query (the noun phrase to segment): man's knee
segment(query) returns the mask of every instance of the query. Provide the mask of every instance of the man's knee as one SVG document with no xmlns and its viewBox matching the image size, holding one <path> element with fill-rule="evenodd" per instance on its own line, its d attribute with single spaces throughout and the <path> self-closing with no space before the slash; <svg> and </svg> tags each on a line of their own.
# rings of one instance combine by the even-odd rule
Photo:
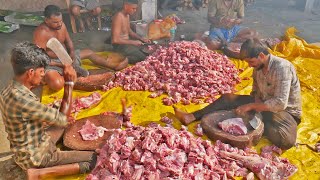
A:
<svg viewBox="0 0 320 180">
<path fill-rule="evenodd" d="M 277 131 L 273 131 L 272 134 L 269 132 L 267 137 L 273 144 L 284 150 L 285 150 L 289 149 L 295 145 L 296 141 L 296 133 L 290 133 L 290 134 L 287 132 L 278 132 L 282 130 Z"/>
<path fill-rule="evenodd" d="M 277 113 L 272 113 L 272 119 L 267 119 L 265 120 L 271 122 L 270 126 L 265 126 L 269 128 L 265 130 L 268 131 L 267 135 L 270 141 L 282 149 L 288 149 L 294 146 L 296 142 L 297 132 L 297 124 L 293 117 L 288 113 L 284 111 Z"/>
<path fill-rule="evenodd" d="M 61 90 L 64 86 L 64 80 L 62 76 L 56 71 L 48 71 L 45 76 L 45 81 L 49 87 L 51 89 L 55 91 L 57 91 Z"/>
</svg>

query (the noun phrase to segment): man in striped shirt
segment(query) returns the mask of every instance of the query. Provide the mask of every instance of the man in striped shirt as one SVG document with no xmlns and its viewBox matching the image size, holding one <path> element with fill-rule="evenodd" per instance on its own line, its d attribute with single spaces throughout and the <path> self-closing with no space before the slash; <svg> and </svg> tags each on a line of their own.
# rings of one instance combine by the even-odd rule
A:
<svg viewBox="0 0 320 180">
<path fill-rule="evenodd" d="M 14 160 L 22 169 L 27 170 L 28 179 L 37 179 L 42 177 L 48 173 L 55 175 L 64 175 L 88 172 L 94 164 L 93 160 L 95 156 L 94 152 L 74 151 L 61 151 L 56 148 L 56 143 L 61 137 L 64 131 L 64 127 L 68 124 L 68 118 L 70 115 L 72 103 L 72 93 L 74 82 L 76 79 L 76 73 L 70 64 L 63 67 L 65 83 L 64 90 L 64 94 L 60 109 L 51 108 L 41 103 L 37 96 L 30 90 L 40 85 L 45 73 L 45 68 L 49 63 L 50 59 L 44 50 L 29 42 L 23 42 L 16 45 L 11 53 L 11 62 L 14 72 L 14 77 L 10 84 L 0 92 L 0 110 L 3 118 L 11 149 L 14 154 Z"/>
<path fill-rule="evenodd" d="M 264 135 L 274 144 L 283 149 L 288 149 L 295 145 L 297 133 L 297 125 L 300 123 L 302 110 L 301 103 L 301 97 L 300 84 L 294 66 L 287 60 L 274 56 L 268 52 L 268 50 L 258 39 L 249 39 L 242 44 L 240 53 L 242 58 L 249 64 L 249 66 L 254 68 L 253 77 L 253 89 L 250 95 L 242 95 L 226 94 L 221 96 L 218 100 L 204 108 L 191 114 L 183 112 L 179 109 L 175 109 L 175 113 L 182 123 L 187 124 L 198 119 L 199 120 L 205 115 L 220 110 L 227 110 L 236 109 L 236 114 L 243 115 L 251 111 L 261 112 L 264 125 Z"/>
</svg>

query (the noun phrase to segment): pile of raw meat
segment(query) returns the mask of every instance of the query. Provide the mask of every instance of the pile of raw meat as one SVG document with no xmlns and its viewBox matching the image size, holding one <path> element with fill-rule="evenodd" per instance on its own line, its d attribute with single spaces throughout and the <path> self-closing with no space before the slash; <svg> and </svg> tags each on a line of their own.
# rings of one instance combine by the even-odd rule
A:
<svg viewBox="0 0 320 180">
<path fill-rule="evenodd" d="M 259 156 L 256 151 L 249 148 L 242 150 L 230 146 L 219 141 L 212 145 L 210 141 L 205 141 L 200 138 L 196 138 L 184 128 L 179 131 L 170 127 L 162 127 L 158 125 L 152 124 L 152 126 L 146 127 L 135 126 L 122 131 L 120 130 L 110 137 L 102 149 L 98 150 L 99 154 L 95 169 L 87 176 L 87 180 L 98 180 L 103 179 L 124 180 L 128 179 L 135 180 L 186 179 L 199 180 L 233 179 L 234 176 L 242 176 L 248 179 L 254 179 L 253 173 L 261 179 L 270 179 L 274 180 L 286 179 L 295 173 L 297 168 L 286 159 L 280 158 L 271 153 L 279 153 L 279 149 L 275 147 L 269 147 L 261 152 L 265 152 Z"/>
<path fill-rule="evenodd" d="M 124 70 L 116 73 L 116 78 L 107 85 L 106 90 L 116 87 L 123 87 L 124 90 L 131 90 L 135 91 L 146 90 L 153 92 L 149 97 L 153 98 L 157 97 L 165 93 L 169 96 L 163 99 L 163 103 L 166 105 L 171 105 L 181 101 L 185 105 L 190 104 L 191 102 L 196 104 L 201 103 L 205 98 L 205 102 L 210 103 L 214 101 L 215 96 L 225 93 L 229 93 L 233 91 L 236 84 L 240 81 L 237 70 L 230 60 L 225 56 L 212 51 L 200 46 L 197 42 L 179 41 L 181 42 L 176 42 L 170 43 L 168 47 L 161 47 L 158 49 L 144 61 L 140 62 L 135 65 Z"/>
</svg>

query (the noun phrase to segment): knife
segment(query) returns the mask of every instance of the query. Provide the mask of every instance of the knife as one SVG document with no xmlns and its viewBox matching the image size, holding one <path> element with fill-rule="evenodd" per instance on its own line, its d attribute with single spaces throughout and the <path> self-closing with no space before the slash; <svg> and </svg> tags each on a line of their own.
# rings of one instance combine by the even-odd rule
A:
<svg viewBox="0 0 320 180">
<path fill-rule="evenodd" d="M 261 120 L 258 120 L 257 115 L 256 113 L 253 118 L 249 121 L 249 123 L 253 129 L 257 129 L 260 125 L 261 124 Z"/>
<path fill-rule="evenodd" d="M 49 48 L 56 54 L 58 58 L 61 62 L 63 64 L 72 64 L 73 61 L 62 44 L 55 38 L 54 37 L 50 39 L 49 40 L 46 45 Z"/>
<path fill-rule="evenodd" d="M 250 112 L 248 112 L 244 115 L 237 115 L 239 116 L 244 120 L 246 120 L 250 119 L 249 122 L 250 126 L 254 129 L 256 129 L 260 126 L 262 122 L 261 121 L 261 117 L 260 113 L 259 113 L 252 111 Z M 234 109 L 234 113 L 237 114 L 235 111 Z M 249 121 L 245 121 L 247 122 Z"/>
</svg>

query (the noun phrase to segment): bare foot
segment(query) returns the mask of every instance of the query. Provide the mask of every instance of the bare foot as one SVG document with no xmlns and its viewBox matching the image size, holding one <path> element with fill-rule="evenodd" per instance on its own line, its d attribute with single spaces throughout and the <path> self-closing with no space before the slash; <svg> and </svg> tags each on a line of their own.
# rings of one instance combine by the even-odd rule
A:
<svg viewBox="0 0 320 180">
<path fill-rule="evenodd" d="M 36 180 L 40 179 L 40 175 L 38 171 L 38 169 L 36 169 L 30 168 L 32 169 L 28 169 L 27 172 L 27 180 Z"/>
<path fill-rule="evenodd" d="M 196 120 L 196 119 L 193 114 L 184 112 L 180 110 L 175 107 L 174 106 L 175 115 L 179 120 L 182 124 L 187 125 Z"/>
</svg>

